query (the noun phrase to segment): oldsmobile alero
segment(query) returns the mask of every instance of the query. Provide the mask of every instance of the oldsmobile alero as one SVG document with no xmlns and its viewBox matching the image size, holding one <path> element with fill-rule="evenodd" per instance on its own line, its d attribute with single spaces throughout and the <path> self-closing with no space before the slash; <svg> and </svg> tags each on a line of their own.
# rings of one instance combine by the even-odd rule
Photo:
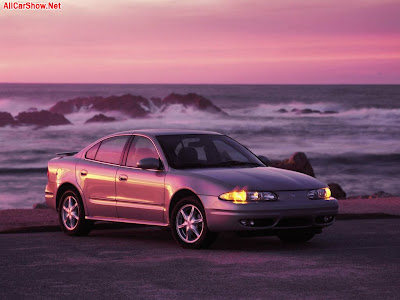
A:
<svg viewBox="0 0 400 300">
<path fill-rule="evenodd" d="M 267 157 L 255 155 L 245 147 L 228 136 L 214 132 L 181 130 L 156 130 L 152 129 L 121 132 L 104 137 L 78 152 L 63 153 L 48 162 L 48 182 L 45 192 L 46 203 L 57 211 L 62 229 L 68 235 L 88 235 L 94 221 L 105 221 L 135 223 L 170 227 L 174 239 L 182 246 L 188 248 L 206 247 L 212 243 L 219 232 L 230 231 L 253 234 L 275 235 L 285 242 L 304 242 L 309 240 L 323 228 L 333 224 L 338 211 L 338 201 L 333 198 L 327 185 L 312 177 L 296 172 L 270 167 Z"/>
</svg>

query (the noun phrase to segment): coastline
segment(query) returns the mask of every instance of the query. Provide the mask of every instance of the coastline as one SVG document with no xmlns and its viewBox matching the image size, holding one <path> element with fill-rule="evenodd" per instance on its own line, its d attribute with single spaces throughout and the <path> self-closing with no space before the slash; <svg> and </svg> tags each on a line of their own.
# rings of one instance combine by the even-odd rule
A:
<svg viewBox="0 0 400 300">
<path fill-rule="evenodd" d="M 0 210 L 0 234 L 11 233 L 45 232 L 60 231 L 57 213 L 53 210 L 45 208 L 46 209 L 12 209 Z M 339 214 L 337 219 L 362 219 L 385 218 L 400 218 L 400 197 L 392 197 L 390 198 L 356 199 L 339 200 Z"/>
</svg>

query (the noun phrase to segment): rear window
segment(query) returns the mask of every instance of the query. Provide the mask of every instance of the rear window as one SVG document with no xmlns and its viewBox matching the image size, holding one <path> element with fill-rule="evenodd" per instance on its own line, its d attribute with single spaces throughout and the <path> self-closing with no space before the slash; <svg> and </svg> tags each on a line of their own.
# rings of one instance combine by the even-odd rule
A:
<svg viewBox="0 0 400 300">
<path fill-rule="evenodd" d="M 94 160 L 98 149 L 100 144 L 100 142 L 98 143 L 92 147 L 87 151 L 85 156 L 87 159 L 91 159 Z"/>
<path fill-rule="evenodd" d="M 120 164 L 123 152 L 125 145 L 129 138 L 130 137 L 126 135 L 124 136 L 113 137 L 102 141 L 96 154 L 95 159 L 97 161 L 115 164 Z"/>
</svg>

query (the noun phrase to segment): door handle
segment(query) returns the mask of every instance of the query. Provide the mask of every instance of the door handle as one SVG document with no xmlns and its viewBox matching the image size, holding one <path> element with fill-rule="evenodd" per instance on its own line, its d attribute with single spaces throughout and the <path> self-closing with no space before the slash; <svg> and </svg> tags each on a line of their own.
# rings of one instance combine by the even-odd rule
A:
<svg viewBox="0 0 400 300">
<path fill-rule="evenodd" d="M 82 169 L 80 173 L 81 175 L 82 176 L 86 176 L 88 173 L 88 171 L 83 169 L 83 171 Z"/>
<path fill-rule="evenodd" d="M 119 180 L 122 181 L 127 181 L 128 177 L 129 176 L 125 175 L 121 174 L 120 176 L 119 174 Z"/>
</svg>

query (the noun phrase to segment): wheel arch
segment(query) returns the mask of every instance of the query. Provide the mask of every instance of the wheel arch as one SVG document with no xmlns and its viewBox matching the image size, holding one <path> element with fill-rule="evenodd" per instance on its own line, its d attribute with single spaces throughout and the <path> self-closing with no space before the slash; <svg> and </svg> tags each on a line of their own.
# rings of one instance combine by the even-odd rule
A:
<svg viewBox="0 0 400 300">
<path fill-rule="evenodd" d="M 83 200 L 82 196 L 82 195 L 79 190 L 76 186 L 69 182 L 65 182 L 58 188 L 56 196 L 56 209 L 58 212 L 59 204 L 59 203 L 63 194 L 68 190 L 72 190 L 77 193 L 80 197 Z M 84 205 L 83 201 L 82 202 L 83 206 Z"/>
<path fill-rule="evenodd" d="M 169 206 L 168 213 L 168 223 L 171 218 L 171 215 L 174 208 L 177 203 L 182 199 L 186 197 L 190 197 L 190 196 L 194 197 L 199 200 L 202 205 L 204 206 L 201 200 L 197 194 L 193 191 L 189 189 L 185 188 L 175 192 L 171 199 Z"/>
</svg>

